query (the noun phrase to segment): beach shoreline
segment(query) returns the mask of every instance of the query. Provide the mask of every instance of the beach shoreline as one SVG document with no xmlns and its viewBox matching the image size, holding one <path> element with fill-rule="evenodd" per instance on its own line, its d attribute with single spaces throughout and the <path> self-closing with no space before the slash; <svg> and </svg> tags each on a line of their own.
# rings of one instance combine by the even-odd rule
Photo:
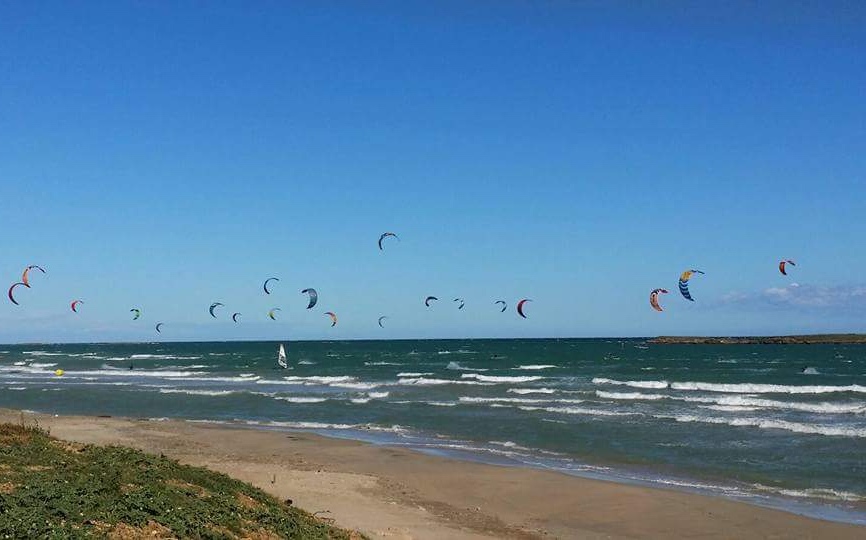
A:
<svg viewBox="0 0 866 540">
<path fill-rule="evenodd" d="M 0 421 L 37 423 L 59 438 L 82 443 L 125 445 L 176 459 L 183 463 L 207 467 L 250 483 L 317 515 L 332 518 L 338 526 L 358 530 L 374 538 L 613 538 L 722 537 L 861 538 L 866 529 L 859 525 L 826 521 L 722 498 L 667 489 L 614 483 L 536 469 L 500 466 L 436 456 L 411 450 L 328 437 L 304 431 L 278 431 L 228 425 L 171 420 L 158 421 L 131 418 L 52 415 L 5 409 L 0 410 Z"/>
</svg>

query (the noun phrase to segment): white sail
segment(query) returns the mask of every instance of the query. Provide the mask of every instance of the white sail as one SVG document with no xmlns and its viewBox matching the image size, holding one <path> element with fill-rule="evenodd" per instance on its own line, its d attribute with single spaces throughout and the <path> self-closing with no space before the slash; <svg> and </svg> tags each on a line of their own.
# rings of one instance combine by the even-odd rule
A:
<svg viewBox="0 0 866 540">
<path fill-rule="evenodd" d="M 280 344 L 278 355 L 278 363 L 280 367 L 284 368 L 288 367 L 286 360 L 287 356 L 283 344 Z"/>
</svg>

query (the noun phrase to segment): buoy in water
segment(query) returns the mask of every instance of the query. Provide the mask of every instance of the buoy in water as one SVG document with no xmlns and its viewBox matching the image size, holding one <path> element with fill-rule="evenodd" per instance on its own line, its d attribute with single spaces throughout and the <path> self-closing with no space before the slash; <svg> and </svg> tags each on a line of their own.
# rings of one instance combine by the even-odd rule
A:
<svg viewBox="0 0 866 540">
<path fill-rule="evenodd" d="M 64 370 L 60 369 L 58 369 L 54 372 L 56 376 L 61 376 L 64 374 Z"/>
</svg>

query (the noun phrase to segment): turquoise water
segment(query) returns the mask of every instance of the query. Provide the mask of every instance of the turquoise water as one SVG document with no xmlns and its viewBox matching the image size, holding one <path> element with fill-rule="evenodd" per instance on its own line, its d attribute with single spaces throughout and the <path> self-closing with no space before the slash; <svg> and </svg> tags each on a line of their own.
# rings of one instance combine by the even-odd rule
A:
<svg viewBox="0 0 866 540">
<path fill-rule="evenodd" d="M 649 345 L 640 340 L 590 340 L 501 340 L 286 342 L 291 370 L 276 369 L 277 343 L 181 343 L 0 346 L 0 406 L 55 413 L 92 414 L 229 422 L 265 429 L 308 429 L 327 434 L 415 448 L 424 451 L 501 464 L 553 468 L 572 474 L 646 484 L 658 484 L 721 495 L 833 519 L 866 523 L 866 346 L 743 345 L 729 346 Z"/>
</svg>

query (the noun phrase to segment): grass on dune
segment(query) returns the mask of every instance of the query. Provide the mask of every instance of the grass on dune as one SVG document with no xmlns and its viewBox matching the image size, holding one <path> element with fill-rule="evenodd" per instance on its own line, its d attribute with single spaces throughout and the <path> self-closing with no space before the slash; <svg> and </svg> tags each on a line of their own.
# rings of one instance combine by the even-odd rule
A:
<svg viewBox="0 0 866 540">
<path fill-rule="evenodd" d="M 0 424 L 0 538 L 197 538 L 214 539 L 244 538 L 353 539 L 361 536 L 329 526 L 303 511 L 285 504 L 253 486 L 203 468 L 188 466 L 166 458 L 123 447 L 83 445 L 57 440 L 35 426 Z"/>
</svg>

